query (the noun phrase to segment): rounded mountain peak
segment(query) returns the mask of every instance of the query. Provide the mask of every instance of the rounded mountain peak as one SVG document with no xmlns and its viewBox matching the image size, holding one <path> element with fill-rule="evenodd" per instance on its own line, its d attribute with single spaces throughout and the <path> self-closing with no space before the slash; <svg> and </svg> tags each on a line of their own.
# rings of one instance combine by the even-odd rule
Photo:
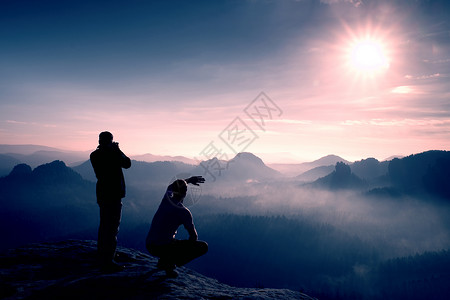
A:
<svg viewBox="0 0 450 300">
<path fill-rule="evenodd" d="M 253 154 L 249 152 L 239 152 L 233 159 L 233 161 L 244 161 L 259 165 L 265 165 L 261 158 L 260 158 Z"/>
<path fill-rule="evenodd" d="M 16 165 L 10 173 L 9 176 L 17 176 L 28 175 L 32 173 L 32 168 L 28 165 L 24 163 L 23 163 Z"/>
</svg>

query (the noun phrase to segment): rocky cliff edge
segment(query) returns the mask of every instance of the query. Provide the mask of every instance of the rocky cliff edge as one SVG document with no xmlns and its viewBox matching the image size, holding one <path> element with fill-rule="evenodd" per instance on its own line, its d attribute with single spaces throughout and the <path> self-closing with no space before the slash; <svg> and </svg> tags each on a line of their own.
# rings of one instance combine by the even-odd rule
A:
<svg viewBox="0 0 450 300">
<path fill-rule="evenodd" d="M 286 289 L 252 288 L 237 288 L 221 283 L 214 279 L 206 277 L 185 267 L 178 268 L 179 275 L 177 279 L 167 278 L 164 272 L 159 272 L 156 268 L 157 260 L 150 255 L 131 249 L 118 247 L 117 261 L 126 266 L 124 271 L 113 273 L 102 273 L 96 264 L 96 241 L 67 240 L 58 242 L 35 244 L 15 249 L 11 249 L 0 254 L 0 299 L 172 299 L 295 299 L 310 300 L 314 299 L 302 293 Z"/>
</svg>

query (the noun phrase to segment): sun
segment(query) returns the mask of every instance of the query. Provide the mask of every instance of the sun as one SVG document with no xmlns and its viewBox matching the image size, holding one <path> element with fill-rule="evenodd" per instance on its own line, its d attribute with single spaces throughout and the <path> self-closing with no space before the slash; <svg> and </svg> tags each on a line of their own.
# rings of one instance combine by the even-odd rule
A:
<svg viewBox="0 0 450 300">
<path fill-rule="evenodd" d="M 390 65 L 383 43 L 374 39 L 364 39 L 355 41 L 349 46 L 348 51 L 348 63 L 350 68 L 355 72 L 361 75 L 367 75 L 372 76 L 377 74 L 388 69 Z"/>
<path fill-rule="evenodd" d="M 375 21 L 370 18 L 364 21 L 349 23 L 343 19 L 340 27 L 336 26 L 335 31 L 325 43 L 329 43 L 330 54 L 326 61 L 328 67 L 327 71 L 331 78 L 340 86 L 350 93 L 358 92 L 365 93 L 377 91 L 381 91 L 381 88 L 391 85 L 393 79 L 397 77 L 400 72 L 399 68 L 404 64 L 404 57 L 400 52 L 407 37 L 405 37 L 401 27 L 395 22 L 383 22 L 383 16 L 379 20 Z"/>
<path fill-rule="evenodd" d="M 382 47 L 381 43 L 373 40 L 362 40 L 364 41 L 359 41 L 352 45 L 350 52 L 350 58 L 351 66 L 357 70 L 364 72 L 371 72 L 389 68 L 389 62 Z"/>
</svg>

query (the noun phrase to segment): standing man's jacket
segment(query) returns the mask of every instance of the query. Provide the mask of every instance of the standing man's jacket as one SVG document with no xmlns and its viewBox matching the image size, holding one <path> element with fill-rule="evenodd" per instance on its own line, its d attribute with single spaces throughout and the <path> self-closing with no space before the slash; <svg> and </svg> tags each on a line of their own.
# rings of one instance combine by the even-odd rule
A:
<svg viewBox="0 0 450 300">
<path fill-rule="evenodd" d="M 90 160 L 97 178 L 96 193 L 98 202 L 106 201 L 110 198 L 121 198 L 125 197 L 126 190 L 125 189 L 125 183 L 122 168 L 128 169 L 131 165 L 131 161 L 119 148 L 117 144 L 114 144 L 106 146 L 99 146 L 90 156 Z"/>
</svg>

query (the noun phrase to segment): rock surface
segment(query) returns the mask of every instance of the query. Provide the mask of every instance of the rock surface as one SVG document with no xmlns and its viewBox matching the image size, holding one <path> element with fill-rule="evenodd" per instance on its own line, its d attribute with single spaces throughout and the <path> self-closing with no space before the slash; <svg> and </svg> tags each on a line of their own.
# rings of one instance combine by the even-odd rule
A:
<svg viewBox="0 0 450 300">
<path fill-rule="evenodd" d="M 0 254 L 0 299 L 299 299 L 312 300 L 313 298 L 299 292 L 285 289 L 277 289 L 237 288 L 224 284 L 184 267 L 178 268 L 179 275 L 177 279 L 167 278 L 164 273 L 156 269 L 157 260 L 149 255 L 132 249 L 118 247 L 117 261 L 125 266 L 125 270 L 117 273 L 102 273 L 96 264 L 96 241 L 67 240 L 53 243 L 32 244 L 26 247 L 8 250 Z"/>
</svg>

